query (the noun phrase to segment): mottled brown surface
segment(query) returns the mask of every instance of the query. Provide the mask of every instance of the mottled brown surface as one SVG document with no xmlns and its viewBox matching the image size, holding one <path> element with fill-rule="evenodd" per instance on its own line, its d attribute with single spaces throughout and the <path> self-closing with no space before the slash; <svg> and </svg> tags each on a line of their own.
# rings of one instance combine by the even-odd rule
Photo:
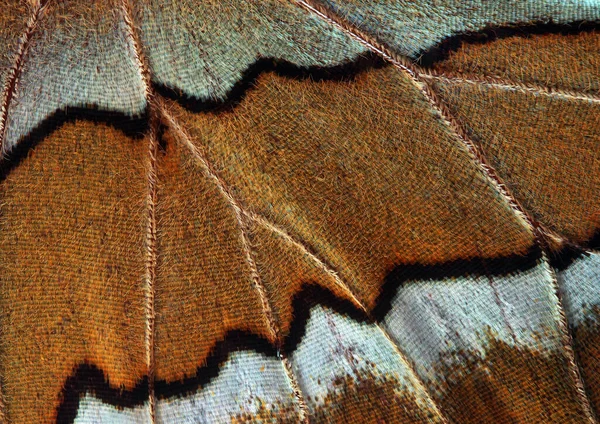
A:
<svg viewBox="0 0 600 424">
<path fill-rule="evenodd" d="M 491 339 L 484 360 L 468 354 L 461 354 L 446 358 L 446 365 L 440 365 L 439 371 L 446 376 L 446 383 L 438 388 L 442 392 L 435 397 L 439 406 L 453 422 L 468 424 L 491 423 L 503 424 L 530 423 L 579 423 L 588 422 L 582 405 L 573 386 L 568 365 L 562 353 L 536 350 L 532 348 L 522 347 L 515 348 L 499 340 Z"/>
<path fill-rule="evenodd" d="M 240 229 L 231 206 L 212 180 L 208 178 L 189 150 L 167 132 L 165 136 L 167 151 L 159 153 L 158 164 L 157 250 L 158 262 L 155 287 L 156 292 L 156 378 L 171 381 L 195 374 L 197 367 L 204 365 L 206 358 L 217 341 L 221 341 L 229 330 L 245 330 L 266 338 L 272 341 L 257 291 L 251 279 L 250 269 L 243 252 Z"/>
<path fill-rule="evenodd" d="M 463 83 L 435 83 L 436 90 L 450 106 L 453 113 L 482 147 L 490 164 L 505 182 L 515 197 L 534 218 L 552 230 L 578 243 L 584 243 L 593 236 L 600 227 L 600 139 L 600 105 L 584 101 L 572 101 L 534 94 Z"/>
<path fill-rule="evenodd" d="M 596 413 L 600 413 L 600 307 L 595 307 L 588 320 L 579 325 L 573 332 L 574 343 L 574 347 L 579 363 L 587 394 Z"/>
<path fill-rule="evenodd" d="M 333 387 L 324 399 L 319 399 L 314 402 L 315 413 L 310 418 L 310 423 L 331 423 L 342 424 L 365 423 L 401 423 L 406 424 L 429 423 L 437 421 L 433 415 L 428 415 L 416 401 L 414 395 L 407 391 L 401 389 L 400 383 L 394 378 L 377 377 L 367 372 L 363 372 L 356 377 L 348 376 L 337 379 Z"/>
<path fill-rule="evenodd" d="M 246 206 L 255 210 L 285 229 L 336 268 L 361 300 L 372 308 L 385 276 L 396 264 L 408 263 L 438 264 L 459 258 L 492 257 L 526 252 L 534 240 L 530 232 L 482 175 L 456 140 L 433 114 L 429 103 L 404 74 L 392 67 L 364 72 L 351 82 L 319 82 L 294 80 L 265 73 L 235 111 L 218 114 L 194 114 L 172 103 L 173 112 L 189 130 L 194 142 Z"/>
<path fill-rule="evenodd" d="M 487 43 L 464 43 L 460 49 L 451 53 L 447 59 L 435 64 L 434 69 L 438 72 L 458 73 L 480 77 L 488 76 L 554 88 L 597 93 L 600 88 L 600 31 L 566 35 L 558 34 L 532 35 L 527 37 L 516 36 L 500 39 Z"/>
<path fill-rule="evenodd" d="M 102 369 L 113 386 L 131 389 L 146 372 L 144 335 L 143 282 L 145 258 L 144 239 L 146 220 L 146 164 L 148 140 L 130 140 L 120 131 L 100 124 L 78 122 L 66 124 L 42 141 L 3 181 L 0 190 L 0 308 L 0 368 L 9 419 L 15 423 L 47 423 L 52 420 L 65 379 L 71 375 L 74 367 L 86 360 Z"/>
</svg>

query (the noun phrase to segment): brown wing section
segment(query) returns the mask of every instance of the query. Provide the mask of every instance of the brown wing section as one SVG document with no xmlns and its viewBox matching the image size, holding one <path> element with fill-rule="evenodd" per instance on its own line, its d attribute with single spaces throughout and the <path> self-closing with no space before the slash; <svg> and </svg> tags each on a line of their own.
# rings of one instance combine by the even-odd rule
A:
<svg viewBox="0 0 600 424">
<path fill-rule="evenodd" d="M 229 331 L 240 330 L 254 334 L 274 343 L 259 296 L 252 279 L 252 269 L 248 262 L 240 226 L 232 206 L 192 153 L 168 131 L 164 134 L 167 150 L 159 154 L 158 163 L 157 251 L 158 263 L 156 282 L 156 374 L 158 379 L 171 381 L 195 374 L 197 368 L 203 365 L 217 343 L 223 341 Z"/>
<path fill-rule="evenodd" d="M 175 115 L 189 131 L 193 142 L 208 158 L 248 209 L 260 214 L 301 241 L 338 272 L 358 298 L 369 308 L 373 308 L 386 274 L 397 264 L 419 263 L 433 265 L 457 259 L 489 258 L 526 253 L 534 242 L 531 232 L 487 181 L 408 78 L 392 67 L 363 72 L 352 82 L 314 82 L 293 80 L 271 74 L 264 74 L 235 111 L 218 114 L 194 114 L 172 102 Z"/>
<path fill-rule="evenodd" d="M 581 404 L 581 399 L 572 384 L 571 367 L 562 354 L 523 346 L 517 347 L 505 342 L 492 338 L 484 358 L 473 352 L 461 352 L 447 365 L 442 361 L 437 367 L 437 372 L 446 376 L 446 383 L 439 388 L 445 394 L 439 398 L 439 405 L 452 422 L 470 424 L 481 423 L 484 416 L 485 422 L 496 423 L 568 423 L 588 422 L 589 417 Z"/>
<path fill-rule="evenodd" d="M 557 89 L 580 91 L 597 94 L 600 89 L 599 71 L 600 67 L 600 32 L 592 30 L 576 32 L 577 26 L 573 25 L 570 29 L 572 33 L 568 34 L 555 33 L 527 35 L 527 30 L 513 31 L 515 35 L 493 40 L 495 32 L 491 32 L 487 37 L 480 37 L 479 42 L 471 43 L 467 37 L 457 50 L 450 50 L 444 59 L 433 64 L 432 68 L 439 73 L 492 77 Z"/>
<path fill-rule="evenodd" d="M 600 152 L 600 101 L 576 100 L 532 92 L 517 88 L 513 89 L 448 80 L 434 83 L 433 87 L 443 100 L 449 104 L 454 116 L 464 124 L 474 140 L 481 146 L 489 162 L 502 178 L 518 201 L 534 218 L 551 230 L 577 243 L 584 244 L 590 240 L 600 228 Z"/>
<path fill-rule="evenodd" d="M 289 337 L 292 323 L 300 312 L 294 309 L 294 300 L 305 300 L 297 299 L 302 292 L 309 291 L 311 286 L 315 285 L 319 287 L 318 292 L 323 293 L 327 291 L 331 293 L 331 298 L 340 303 L 347 302 L 349 307 L 360 311 L 362 307 L 347 287 L 337 283 L 335 275 L 302 245 L 290 238 L 290 236 L 260 217 L 254 216 L 250 238 L 257 266 L 273 309 L 274 315 L 283 337 Z M 317 303 L 326 301 L 325 296 L 312 300 Z"/>
<path fill-rule="evenodd" d="M 599 231 L 600 217 L 600 205 L 597 194 L 600 190 L 600 100 L 597 96 L 600 71 L 600 37 L 595 31 L 568 35 L 552 34 L 504 38 L 485 44 L 465 44 L 445 60 L 433 66 L 436 71 L 448 73 L 447 77 L 432 79 L 433 87 L 476 142 L 480 145 L 490 164 L 504 181 L 515 197 L 534 219 L 560 235 L 576 243 L 585 244 Z M 588 93 L 571 93 L 572 89 Z"/>
<path fill-rule="evenodd" d="M 58 407 L 70 417 L 134 417 L 142 423 L 153 413 L 157 421 L 279 418 L 341 421 L 392 420 L 415 422 L 443 421 L 443 416 L 465 422 L 479 415 L 499 422 L 529 420 L 582 421 L 589 413 L 568 354 L 552 275 L 536 249 L 532 229 L 474 159 L 423 86 L 425 80 L 363 56 L 366 48 L 315 15 L 282 0 L 261 4 L 171 2 L 150 0 L 133 5 L 130 17 L 120 3 L 49 2 L 23 63 L 22 77 L 7 119 L 10 144 L 23 139 L 3 177 L 0 233 L 0 373 L 9 416 L 14 422 L 51 422 Z M 555 93 L 511 83 L 429 75 L 444 102 L 487 152 L 497 144 L 498 172 L 540 219 L 547 226 L 581 243 L 591 238 L 596 228 L 595 179 L 584 180 L 595 167 L 597 100 L 592 94 Z M 149 109 L 163 146 L 156 159 L 156 210 L 148 204 L 149 138 L 129 136 L 148 130 L 114 127 L 145 110 L 147 91 L 139 63 L 149 64 L 156 89 L 172 99 L 152 98 Z M 565 166 L 578 167 L 577 186 L 567 193 L 567 174 L 551 177 L 543 165 L 561 155 L 570 158 Z M 154 250 L 152 230 L 147 238 L 148 214 L 156 223 L 156 281 L 147 281 L 148 247 Z M 542 117 L 547 110 L 559 116 L 556 126 Z M 587 70 L 573 84 L 575 90 L 594 72 Z M 545 148 L 529 133 L 544 134 Z M 226 11 L 235 11 L 236 19 L 223 20 Z M 527 135 L 514 129 L 527 121 Z M 534 184 L 531 168 L 544 178 Z M 582 68 L 594 66 L 594 60 L 583 60 Z M 576 143 L 578 155 L 565 154 Z M 91 109 L 121 111 L 120 116 Z M 134 52 L 133 39 L 145 44 Z"/>
<path fill-rule="evenodd" d="M 143 283 L 145 259 L 144 240 L 146 221 L 146 166 L 147 140 L 127 137 L 123 132 L 112 127 L 87 121 L 78 121 L 65 124 L 43 140 L 7 173 L 1 187 L 2 202 L 0 226 L 0 326 L 0 372 L 7 404 L 7 414 L 12 422 L 51 422 L 59 405 L 64 383 L 81 363 L 89 363 L 101 368 L 113 386 L 131 390 L 146 373 L 144 334 L 145 321 Z"/>
</svg>

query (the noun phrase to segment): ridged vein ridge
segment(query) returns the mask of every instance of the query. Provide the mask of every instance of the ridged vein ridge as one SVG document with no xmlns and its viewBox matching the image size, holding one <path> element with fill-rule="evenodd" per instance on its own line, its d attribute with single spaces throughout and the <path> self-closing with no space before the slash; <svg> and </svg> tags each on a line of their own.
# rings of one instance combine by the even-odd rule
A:
<svg viewBox="0 0 600 424">
<path fill-rule="evenodd" d="M 148 136 L 148 153 L 147 196 L 146 201 L 148 210 L 147 215 L 146 238 L 145 246 L 147 255 L 145 267 L 145 322 L 146 363 L 148 371 L 148 388 L 149 396 L 148 403 L 150 422 L 154 424 L 156 419 L 156 399 L 154 387 L 155 373 L 155 289 L 157 258 L 156 244 L 157 234 L 156 206 L 157 202 L 157 161 L 159 129 L 160 123 L 154 104 L 154 92 L 151 82 L 151 75 L 142 48 L 139 36 L 132 17 L 132 6 L 129 0 L 123 0 L 122 6 L 124 19 L 127 30 L 127 35 L 133 45 L 133 50 L 140 74 L 145 86 L 145 95 L 149 110 L 150 129 Z"/>
<path fill-rule="evenodd" d="M 283 343 L 279 328 L 276 323 L 270 303 L 256 265 L 247 232 L 248 222 L 248 215 L 243 209 L 239 202 L 235 199 L 225 182 L 219 176 L 203 154 L 193 143 L 190 137 L 177 121 L 169 112 L 164 102 L 160 104 L 160 113 L 168 125 L 178 136 L 179 141 L 186 146 L 201 166 L 206 176 L 212 180 L 233 211 L 238 225 L 240 240 L 246 261 L 250 269 L 250 277 L 259 296 L 266 322 L 278 349 L 278 354 L 300 407 L 302 422 L 308 422 L 308 410 L 307 405 L 296 378 L 293 373 L 289 360 L 281 350 Z"/>
<path fill-rule="evenodd" d="M 558 244 L 563 246 L 572 244 L 567 239 L 548 230 L 541 223 L 536 221 L 516 199 L 495 170 L 489 163 L 483 151 L 473 142 L 446 105 L 435 94 L 428 81 L 432 79 L 440 79 L 444 76 L 434 75 L 414 64 L 409 58 L 397 54 L 374 38 L 369 36 L 328 9 L 313 3 L 309 0 L 292 0 L 297 4 L 344 31 L 356 40 L 384 58 L 397 68 L 409 75 L 414 84 L 418 87 L 430 104 L 433 112 L 437 114 L 444 123 L 461 143 L 470 156 L 472 161 L 483 173 L 491 184 L 507 202 L 521 222 L 532 231 L 538 244 L 547 249 Z M 566 326 L 566 316 L 561 303 L 559 303 L 560 326 L 563 337 L 563 345 L 569 362 L 572 379 L 577 391 L 578 397 L 590 423 L 596 422 L 576 364 L 571 346 L 564 343 L 571 343 L 571 339 Z M 540 87 L 526 90 L 525 85 L 516 83 L 503 83 L 495 83 L 506 89 L 530 91 L 545 95 L 552 95 L 553 90 Z M 564 98 L 568 95 L 575 96 L 580 100 L 596 101 L 595 97 L 582 93 L 571 93 L 559 92 Z M 555 279 L 554 287 L 556 292 L 558 288 Z"/>
</svg>

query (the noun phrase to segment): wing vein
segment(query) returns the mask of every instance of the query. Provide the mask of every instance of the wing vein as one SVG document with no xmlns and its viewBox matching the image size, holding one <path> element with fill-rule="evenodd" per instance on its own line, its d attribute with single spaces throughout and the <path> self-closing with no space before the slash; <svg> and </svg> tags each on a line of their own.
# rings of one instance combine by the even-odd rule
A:
<svg viewBox="0 0 600 424">
<path fill-rule="evenodd" d="M 157 234 L 156 210 L 157 198 L 157 157 L 159 142 L 159 130 L 160 122 L 154 101 L 155 96 L 151 82 L 151 76 L 147 60 L 143 52 L 140 38 L 133 19 L 133 7 L 129 0 L 123 0 L 122 11 L 126 29 L 127 37 L 131 42 L 132 51 L 138 66 L 139 74 L 145 85 L 145 95 L 149 111 L 150 130 L 148 136 L 149 149 L 148 153 L 147 194 L 147 220 L 145 245 L 147 256 L 145 267 L 145 285 L 144 289 L 145 305 L 145 329 L 146 361 L 148 381 L 148 404 L 150 423 L 154 424 L 156 420 L 155 371 L 155 289 L 157 258 L 157 250 L 156 246 Z"/>
<path fill-rule="evenodd" d="M 383 44 L 369 36 L 328 9 L 314 3 L 310 0 L 293 0 L 294 2 L 350 35 L 353 38 L 388 61 L 397 68 L 407 73 L 429 102 L 433 111 L 451 131 L 469 154 L 473 162 L 511 207 L 516 216 L 522 219 L 523 224 L 532 230 L 536 238 L 536 242 L 546 250 L 552 251 L 552 246 L 574 245 L 570 241 L 558 234 L 545 228 L 541 223 L 534 219 L 513 195 L 495 170 L 488 162 L 483 150 L 473 142 L 442 100 L 438 98 L 429 83 L 430 80 L 448 78 L 455 81 L 458 79 L 441 75 L 435 75 L 413 63 L 409 58 L 396 54 Z M 578 397 L 590 423 L 596 422 L 580 376 L 575 362 L 569 333 L 566 329 L 566 319 L 562 305 L 559 301 L 560 326 L 563 337 L 563 345 Z M 581 93 L 568 93 L 564 91 L 550 89 L 543 87 L 533 87 L 522 84 L 503 81 L 465 80 L 461 79 L 462 82 L 493 85 L 500 89 L 520 90 L 532 92 L 542 95 L 554 96 L 595 102 L 599 100 L 597 97 Z M 555 281 L 554 288 L 558 287 Z"/>
<path fill-rule="evenodd" d="M 409 75 L 413 83 L 422 93 L 430 105 L 432 111 L 459 141 L 461 145 L 467 152 L 474 163 L 497 191 L 510 206 L 523 225 L 531 229 L 543 247 L 573 245 L 567 238 L 547 228 L 533 217 L 520 203 L 511 192 L 494 168 L 490 165 L 483 151 L 471 138 L 443 101 L 437 96 L 431 87 L 429 81 L 438 78 L 445 78 L 441 75 L 435 75 L 413 63 L 408 57 L 398 55 L 380 42 L 365 34 L 353 25 L 345 21 L 328 9 L 304 0 L 292 0 L 300 6 L 316 14 L 321 18 L 344 31 L 356 40 L 385 59 L 397 68 Z M 505 88 L 512 87 L 524 90 L 524 86 L 509 84 L 503 84 Z M 549 89 L 545 89 L 546 94 L 550 93 Z"/>
<path fill-rule="evenodd" d="M 457 75 L 444 73 L 445 74 L 438 74 L 424 69 L 420 69 L 419 74 L 422 79 L 429 80 L 437 80 L 450 83 L 461 84 L 481 85 L 505 91 L 516 91 L 554 98 L 572 101 L 582 101 L 596 104 L 600 104 L 600 96 L 590 93 L 580 92 L 541 86 L 521 83 L 499 78 Z"/>
<path fill-rule="evenodd" d="M 557 299 L 559 318 L 559 325 L 562 338 L 562 344 L 572 377 L 575 384 L 579 399 L 583 408 L 587 412 L 589 423 L 598 423 L 590 403 L 590 399 L 586 393 L 585 384 L 581 371 L 575 357 L 575 353 L 573 349 L 573 339 L 563 304 L 560 287 L 556 273 L 553 267 L 548 265 L 547 257 L 544 253 L 543 258 L 552 280 L 552 286 Z"/>
<path fill-rule="evenodd" d="M 16 92 L 24 61 L 30 46 L 30 42 L 40 20 L 43 16 L 51 0 L 43 0 L 38 3 L 33 14 L 29 18 L 27 23 L 25 32 L 21 38 L 14 60 L 13 65 L 10 69 L 7 80 L 3 89 L 0 113 L 0 157 L 4 157 L 10 149 L 5 144 L 6 123 L 11 102 Z"/>
<path fill-rule="evenodd" d="M 303 422 L 308 422 L 308 411 L 306 402 L 292 369 L 291 363 L 281 348 L 283 343 L 267 294 L 256 265 L 247 232 L 250 216 L 235 198 L 226 184 L 217 173 L 204 154 L 194 144 L 185 130 L 168 111 L 166 105 L 162 103 L 160 109 L 160 113 L 170 128 L 178 135 L 178 139 L 188 148 L 203 170 L 205 175 L 212 180 L 233 211 L 238 225 L 240 239 L 246 262 L 250 269 L 250 275 L 261 302 L 263 313 L 270 331 L 277 345 L 278 354 L 300 407 Z"/>
<path fill-rule="evenodd" d="M 25 31 L 21 37 L 17 50 L 15 54 L 13 64 L 9 71 L 8 77 L 3 88 L 0 112 L 0 159 L 4 157 L 9 150 L 4 142 L 6 122 L 11 102 L 15 94 L 22 69 L 24 60 L 29 48 L 31 39 L 39 21 L 43 16 L 50 0 L 38 2 L 34 12 L 29 18 L 27 22 Z M 0 377 L 0 422 L 8 422 L 7 410 L 2 388 L 2 380 Z"/>
<path fill-rule="evenodd" d="M 245 211 L 249 218 L 259 224 L 280 236 L 290 244 L 297 248 L 320 268 L 333 278 L 337 286 L 347 293 L 350 297 L 367 315 L 372 321 L 394 349 L 401 360 L 409 369 L 419 387 L 427 396 L 439 417 L 446 422 L 447 421 L 429 394 L 424 384 L 419 378 L 411 361 L 406 356 L 385 328 L 377 320 L 373 318 L 371 312 L 354 294 L 347 283 L 343 281 L 339 274 L 332 266 L 327 264 L 326 261 L 322 260 L 300 241 L 297 240 L 286 231 L 262 216 L 249 211 Z"/>
</svg>

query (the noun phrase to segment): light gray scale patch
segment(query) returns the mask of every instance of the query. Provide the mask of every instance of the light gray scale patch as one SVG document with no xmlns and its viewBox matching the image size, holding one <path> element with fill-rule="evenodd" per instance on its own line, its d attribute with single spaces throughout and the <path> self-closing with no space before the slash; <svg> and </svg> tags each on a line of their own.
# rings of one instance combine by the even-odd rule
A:
<svg viewBox="0 0 600 424">
<path fill-rule="evenodd" d="M 258 414 L 262 406 L 277 412 L 278 408 L 288 408 L 294 405 L 295 399 L 291 386 L 283 368 L 280 359 L 267 357 L 253 351 L 233 352 L 222 367 L 218 376 L 207 385 L 196 392 L 185 396 L 158 400 L 156 404 L 156 422 L 165 424 L 178 423 L 184 424 L 191 423 L 222 423 L 231 422 L 232 418 L 242 414 Z M 118 409 L 111 405 L 106 404 L 92 395 L 88 394 L 81 400 L 76 423 L 80 424 L 129 423 L 150 423 L 147 404 L 133 408 Z"/>
<path fill-rule="evenodd" d="M 228 360 L 220 370 L 219 375 L 209 384 L 195 394 L 181 398 L 163 400 L 158 403 L 156 409 L 158 423 L 217 423 L 231 422 L 231 418 L 239 414 L 257 414 L 262 406 L 272 410 L 277 405 L 285 407 L 291 406 L 296 400 L 280 359 L 267 357 L 261 354 L 251 351 L 244 351 L 231 354 Z"/>
<path fill-rule="evenodd" d="M 167 87 L 180 89 L 188 95 L 203 100 L 223 99 L 251 64 L 262 58 L 272 58 L 281 59 L 301 67 L 337 65 L 354 60 L 365 48 L 342 32 L 286 0 L 265 0 L 259 1 L 237 0 L 225 0 L 217 2 L 201 2 L 185 0 L 148 0 L 137 2 L 138 19 L 141 23 L 141 34 L 146 55 L 149 59 L 154 81 Z"/>
<path fill-rule="evenodd" d="M 104 403 L 99 399 L 90 394 L 86 394 L 79 402 L 79 406 L 78 413 L 73 424 L 145 424 L 150 422 L 150 410 L 147 403 L 133 408 L 118 409 L 111 405 Z"/>
<path fill-rule="evenodd" d="M 348 376 L 354 377 L 365 371 L 377 376 L 394 377 L 402 384 L 401 389 L 405 389 L 414 395 L 418 402 L 432 409 L 422 388 L 407 364 L 381 330 L 374 324 L 360 323 L 320 306 L 316 306 L 311 310 L 304 337 L 290 357 L 292 366 L 300 387 L 306 397 L 321 400 L 337 387 L 334 383 L 337 378 Z M 319 403 L 310 402 L 308 407 L 313 409 L 319 406 Z"/>
<path fill-rule="evenodd" d="M 432 47 L 447 37 L 470 31 L 478 31 L 488 26 L 504 26 L 535 21 L 552 22 L 560 24 L 583 20 L 594 21 L 600 18 L 600 1 L 596 0 L 450 0 L 443 1 L 435 0 L 415 1 L 411 0 L 318 0 L 363 30 L 402 54 L 416 59 L 419 53 Z"/>
<path fill-rule="evenodd" d="M 570 325 L 576 327 L 589 318 L 593 316 L 592 312 L 594 307 L 600 307 L 600 254 L 594 253 L 589 253 L 588 255 L 578 258 L 568 267 L 562 271 L 557 273 L 557 278 L 562 296 L 563 305 Z"/>
<path fill-rule="evenodd" d="M 31 41 L 16 92 L 9 109 L 5 138 L 6 148 L 11 149 L 22 138 L 55 111 L 72 107 L 95 107 L 99 109 L 121 112 L 128 116 L 142 115 L 146 106 L 145 87 L 139 66 L 135 59 L 133 44 L 126 36 L 126 25 L 119 7 L 107 14 L 105 6 L 95 6 L 95 2 L 90 2 L 86 10 L 81 11 L 81 2 L 66 1 L 57 4 L 42 17 Z M 105 7 L 98 10 L 94 7 Z"/>
<path fill-rule="evenodd" d="M 560 309 L 548 265 L 544 262 L 534 268 L 505 277 L 467 277 L 420 281 L 407 281 L 398 291 L 392 303 L 392 308 L 384 320 L 385 327 L 415 365 L 417 373 L 425 380 L 435 379 L 434 366 L 439 364 L 444 355 L 466 350 L 484 358 L 490 334 L 510 345 L 521 345 L 552 350 L 560 349 L 561 344 L 560 321 Z"/>
</svg>

